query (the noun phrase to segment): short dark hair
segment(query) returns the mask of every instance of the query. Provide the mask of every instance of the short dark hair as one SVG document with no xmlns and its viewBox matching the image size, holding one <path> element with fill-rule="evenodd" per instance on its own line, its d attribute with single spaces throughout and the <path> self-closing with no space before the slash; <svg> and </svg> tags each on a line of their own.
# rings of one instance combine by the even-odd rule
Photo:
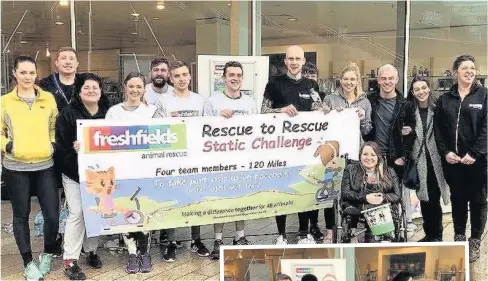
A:
<svg viewBox="0 0 488 281">
<path fill-rule="evenodd" d="M 402 271 L 395 276 L 392 281 L 407 281 L 411 278 L 413 278 L 413 276 L 410 272 L 404 271 Z"/>
<path fill-rule="evenodd" d="M 241 63 L 237 61 L 231 61 L 227 62 L 224 66 L 223 73 L 224 78 L 227 72 L 227 68 L 232 67 L 237 67 L 241 68 L 242 73 L 243 71 L 243 67 Z"/>
<path fill-rule="evenodd" d="M 170 73 L 171 71 L 179 68 L 184 67 L 186 66 L 188 69 L 189 71 L 189 66 L 183 61 L 175 60 L 177 61 L 172 61 L 170 65 L 169 64 L 169 69 Z"/>
<path fill-rule="evenodd" d="M 473 61 L 471 62 L 475 63 L 475 58 L 473 56 L 469 55 L 461 55 L 456 58 L 453 64 L 452 70 L 456 72 L 461 64 L 465 61 Z"/>
<path fill-rule="evenodd" d="M 127 85 L 127 83 L 130 79 L 135 78 L 140 78 L 143 82 L 144 86 L 146 84 L 146 80 L 144 74 L 143 74 L 139 72 L 130 72 L 126 77 L 124 81 L 124 85 Z"/>
<path fill-rule="evenodd" d="M 302 68 L 302 74 L 317 74 L 318 76 L 318 70 L 315 64 L 307 61 Z"/>
<path fill-rule="evenodd" d="M 14 69 L 17 69 L 19 64 L 23 62 L 29 62 L 35 65 L 36 70 L 37 68 L 37 64 L 34 58 L 33 58 L 29 56 L 21 55 L 22 56 L 17 56 L 14 60 Z"/>
<path fill-rule="evenodd" d="M 280 274 L 282 273 L 278 274 L 276 280 L 279 281 L 292 281 L 291 277 L 285 274 Z"/>
<path fill-rule="evenodd" d="M 302 276 L 301 281 L 318 281 L 317 277 L 315 275 L 311 274 L 304 274 L 306 275 Z"/>
<path fill-rule="evenodd" d="M 59 48 L 57 52 L 57 58 L 59 58 L 59 54 L 62 52 L 66 52 L 67 51 L 71 52 L 75 54 L 75 57 L 77 57 L 77 53 L 75 49 L 69 46 L 63 46 Z"/>
<path fill-rule="evenodd" d="M 160 64 L 166 64 L 169 69 L 169 63 L 167 59 L 163 58 L 156 58 L 151 61 L 151 69 L 156 66 Z"/>
<path fill-rule="evenodd" d="M 75 81 L 75 93 L 79 94 L 81 92 L 81 88 L 82 88 L 86 81 L 90 80 L 95 81 L 97 82 L 103 94 L 103 88 L 102 79 L 97 75 L 93 73 L 82 73 L 84 74 L 80 74 L 78 78 Z"/>
</svg>

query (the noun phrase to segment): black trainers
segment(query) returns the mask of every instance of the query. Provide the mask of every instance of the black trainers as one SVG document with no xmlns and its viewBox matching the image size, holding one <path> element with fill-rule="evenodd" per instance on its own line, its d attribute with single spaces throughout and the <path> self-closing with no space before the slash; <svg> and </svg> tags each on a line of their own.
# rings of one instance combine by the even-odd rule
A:
<svg viewBox="0 0 488 281">
<path fill-rule="evenodd" d="M 456 234 L 454 237 L 454 241 L 457 242 L 463 242 L 467 240 L 465 239 L 467 239 L 465 235 L 461 234 Z"/>
<path fill-rule="evenodd" d="M 102 262 L 100 258 L 96 253 L 92 252 L 90 252 L 86 258 L 86 263 L 87 261 L 88 266 L 94 269 L 98 269 L 102 268 Z"/>
<path fill-rule="evenodd" d="M 472 263 L 476 261 L 480 258 L 480 249 L 481 241 L 480 239 L 470 238 L 469 241 L 469 262 Z"/>
<path fill-rule="evenodd" d="M 166 262 L 172 263 L 172 262 L 176 261 L 176 253 L 177 245 L 174 243 L 170 243 L 166 249 L 166 252 L 164 256 L 163 255 L 163 260 Z"/>
<path fill-rule="evenodd" d="M 53 257 L 62 257 L 63 253 L 63 238 L 61 234 L 58 234 L 58 236 L 56 240 L 56 245 L 53 251 Z"/>
<path fill-rule="evenodd" d="M 216 239 L 214 242 L 214 246 L 213 250 L 210 255 L 211 258 L 216 260 L 220 258 L 220 246 L 223 245 L 223 241 L 220 239 Z"/>
<path fill-rule="evenodd" d="M 206 257 L 210 255 L 210 252 L 202 242 L 200 238 L 199 238 L 192 242 L 190 246 L 190 250 L 195 253 L 197 253 L 198 256 L 202 257 Z"/>
<path fill-rule="evenodd" d="M 150 253 L 147 253 L 140 255 L 140 272 L 143 273 L 147 273 L 151 271 L 152 271 L 153 266 L 152 268 L 151 256 Z"/>
<path fill-rule="evenodd" d="M 234 239 L 233 241 L 233 245 L 248 245 L 252 244 L 247 240 L 248 239 L 244 236 L 242 237 L 237 240 Z"/>
<path fill-rule="evenodd" d="M 140 261 L 139 257 L 135 254 L 130 254 L 128 260 L 126 267 L 126 272 L 129 274 L 134 274 L 139 272 L 140 270 Z"/>
<path fill-rule="evenodd" d="M 82 270 L 78 265 L 76 260 L 72 261 L 68 264 L 68 265 L 64 267 L 63 272 L 65 276 L 69 278 L 69 280 L 84 280 L 86 279 L 86 275 L 82 272 Z"/>
<path fill-rule="evenodd" d="M 319 225 L 311 225 L 310 228 L 310 232 L 315 240 L 320 241 L 324 240 L 324 236 L 322 232 L 318 226 Z"/>
</svg>

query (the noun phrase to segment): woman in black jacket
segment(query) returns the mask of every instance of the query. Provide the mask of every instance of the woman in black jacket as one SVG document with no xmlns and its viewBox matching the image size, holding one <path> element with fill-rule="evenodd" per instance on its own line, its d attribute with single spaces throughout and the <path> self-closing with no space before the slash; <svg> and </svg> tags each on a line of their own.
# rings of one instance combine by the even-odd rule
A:
<svg viewBox="0 0 488 281">
<path fill-rule="evenodd" d="M 446 93 L 441 96 L 437 102 L 434 121 L 435 135 L 439 152 L 443 160 L 444 173 L 451 192 L 452 214 L 454 226 L 454 241 L 466 241 L 465 233 L 468 215 L 468 203 L 470 212 L 471 228 L 471 236 L 469 240 L 470 256 L 470 262 L 476 261 L 480 255 L 480 243 L 487 219 L 487 101 L 487 88 L 480 86 L 476 80 L 475 58 L 468 55 L 461 55 L 454 61 L 453 70 L 457 78 L 457 83 Z"/>
<path fill-rule="evenodd" d="M 387 166 L 379 146 L 374 142 L 365 142 L 360 150 L 360 162 L 354 162 L 348 165 L 344 171 L 342 180 L 341 191 L 341 205 L 343 209 L 350 207 L 354 207 L 361 210 L 365 210 L 383 204 L 390 203 L 394 221 L 399 221 L 399 213 L 396 205 L 400 202 L 401 198 L 398 178 L 393 168 Z M 365 242 L 375 242 L 368 230 Z"/>
<path fill-rule="evenodd" d="M 75 94 L 70 103 L 59 116 L 56 123 L 56 164 L 62 175 L 62 179 L 69 211 L 65 229 L 64 256 L 64 273 L 71 280 L 83 280 L 87 278 L 77 263 L 83 246 L 84 250 L 89 253 L 87 256 L 87 264 L 93 268 L 101 268 L 102 264 L 100 259 L 96 252 L 98 245 L 98 237 L 90 238 L 86 238 L 84 221 L 83 217 L 78 168 L 78 158 L 79 144 L 77 140 L 77 126 L 76 121 L 80 119 L 104 119 L 107 112 L 110 107 L 108 98 L 103 94 L 102 87 L 102 82 L 100 78 L 94 74 L 88 73 L 83 75 L 76 81 L 75 88 Z"/>
<path fill-rule="evenodd" d="M 450 203 L 449 197 L 450 193 L 449 188 L 446 182 L 442 168 L 442 158 L 439 153 L 437 148 L 435 136 L 433 130 L 433 124 L 436 96 L 431 90 L 429 81 L 424 77 L 413 77 L 407 97 L 407 99 L 412 101 L 415 107 L 415 115 L 416 121 L 415 132 L 417 137 L 415 141 L 411 154 L 411 159 L 417 163 L 417 170 L 420 182 L 420 186 L 417 192 L 417 196 L 420 201 L 423 224 L 425 235 L 419 242 L 437 242 L 442 241 L 443 226 L 442 225 L 442 217 L 441 198 L 446 206 Z"/>
</svg>

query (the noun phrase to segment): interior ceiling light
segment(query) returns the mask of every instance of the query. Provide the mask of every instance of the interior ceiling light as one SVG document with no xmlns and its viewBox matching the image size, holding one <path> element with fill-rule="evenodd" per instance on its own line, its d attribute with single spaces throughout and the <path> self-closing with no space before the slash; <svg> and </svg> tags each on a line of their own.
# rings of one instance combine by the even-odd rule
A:
<svg viewBox="0 0 488 281">
<path fill-rule="evenodd" d="M 24 40 L 20 40 L 20 43 L 23 44 L 27 44 L 28 42 Z"/>
<path fill-rule="evenodd" d="M 165 6 L 164 1 L 157 1 L 157 6 L 155 7 L 159 10 L 161 10 L 165 9 Z"/>
<path fill-rule="evenodd" d="M 290 17 L 289 16 L 288 21 L 297 21 L 299 20 L 295 17 Z"/>
<path fill-rule="evenodd" d="M 61 6 L 68 6 L 69 4 L 69 0 L 60 0 L 59 3 Z"/>
<path fill-rule="evenodd" d="M 156 20 L 160 20 L 162 18 L 158 17 L 154 17 L 151 19 Z"/>
<path fill-rule="evenodd" d="M 56 20 L 55 24 L 59 26 L 59 25 L 63 25 L 64 24 L 61 20 L 60 16 L 58 15 L 56 16 Z"/>
<path fill-rule="evenodd" d="M 227 2 L 227 6 L 230 6 L 233 5 L 229 2 L 228 4 Z"/>
<path fill-rule="evenodd" d="M 130 34 L 135 35 L 139 34 L 138 33 L 137 31 L 134 31 Z"/>
<path fill-rule="evenodd" d="M 132 15 L 130 16 L 139 17 L 140 15 L 140 13 L 134 12 L 130 14 Z"/>
<path fill-rule="evenodd" d="M 23 31 L 18 31 L 15 33 L 19 34 L 23 34 Z"/>
<path fill-rule="evenodd" d="M 49 47 L 50 46 L 46 45 L 46 57 L 50 57 L 51 54 L 50 53 Z"/>
</svg>

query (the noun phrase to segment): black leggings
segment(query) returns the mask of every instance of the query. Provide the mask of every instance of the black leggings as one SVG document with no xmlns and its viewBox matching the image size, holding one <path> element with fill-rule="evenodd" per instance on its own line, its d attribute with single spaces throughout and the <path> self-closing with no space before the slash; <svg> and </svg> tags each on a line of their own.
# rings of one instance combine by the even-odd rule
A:
<svg viewBox="0 0 488 281">
<path fill-rule="evenodd" d="M 453 165 L 447 164 L 445 168 L 445 176 L 451 192 L 451 196 L 452 214 L 455 234 L 465 235 L 466 227 L 468 216 L 468 203 L 471 223 L 471 237 L 477 239 L 481 239 L 487 220 L 487 172 L 486 163 L 480 163 L 481 159 L 472 165 L 456 164 Z"/>
<path fill-rule="evenodd" d="M 423 219 L 423 226 L 426 237 L 431 240 L 434 239 L 442 239 L 443 228 L 442 223 L 442 210 L 440 201 L 441 193 L 435 173 L 432 166 L 429 164 L 427 175 L 427 189 L 429 200 L 427 201 L 420 201 L 421 208 L 421 212 Z"/>
<path fill-rule="evenodd" d="M 43 216 L 44 220 L 43 232 L 44 238 L 44 252 L 52 254 L 56 247 L 56 241 L 59 225 L 59 209 L 58 182 L 53 168 L 43 170 L 26 172 L 6 170 L 6 183 L 10 196 L 13 213 L 13 229 L 15 240 L 25 265 L 32 261 L 32 253 L 30 240 L 29 217 L 31 211 L 30 188 L 35 188 Z"/>
<path fill-rule="evenodd" d="M 331 230 L 334 228 L 335 224 L 335 218 L 334 209 L 332 208 L 326 208 L 324 209 L 324 213 L 325 225 L 327 230 Z M 318 223 L 318 219 L 319 211 L 321 210 L 313 210 L 315 211 L 310 211 L 310 224 L 313 225 L 317 225 Z"/>
<path fill-rule="evenodd" d="M 299 235 L 302 236 L 309 234 L 309 220 L 313 225 L 313 217 L 319 216 L 318 215 L 318 210 L 311 210 L 313 211 L 302 212 L 298 213 L 299 223 Z M 279 215 L 281 216 L 276 216 L 276 221 L 279 234 L 280 235 L 286 235 L 286 215 Z M 315 222 L 317 221 L 316 219 Z"/>
</svg>

